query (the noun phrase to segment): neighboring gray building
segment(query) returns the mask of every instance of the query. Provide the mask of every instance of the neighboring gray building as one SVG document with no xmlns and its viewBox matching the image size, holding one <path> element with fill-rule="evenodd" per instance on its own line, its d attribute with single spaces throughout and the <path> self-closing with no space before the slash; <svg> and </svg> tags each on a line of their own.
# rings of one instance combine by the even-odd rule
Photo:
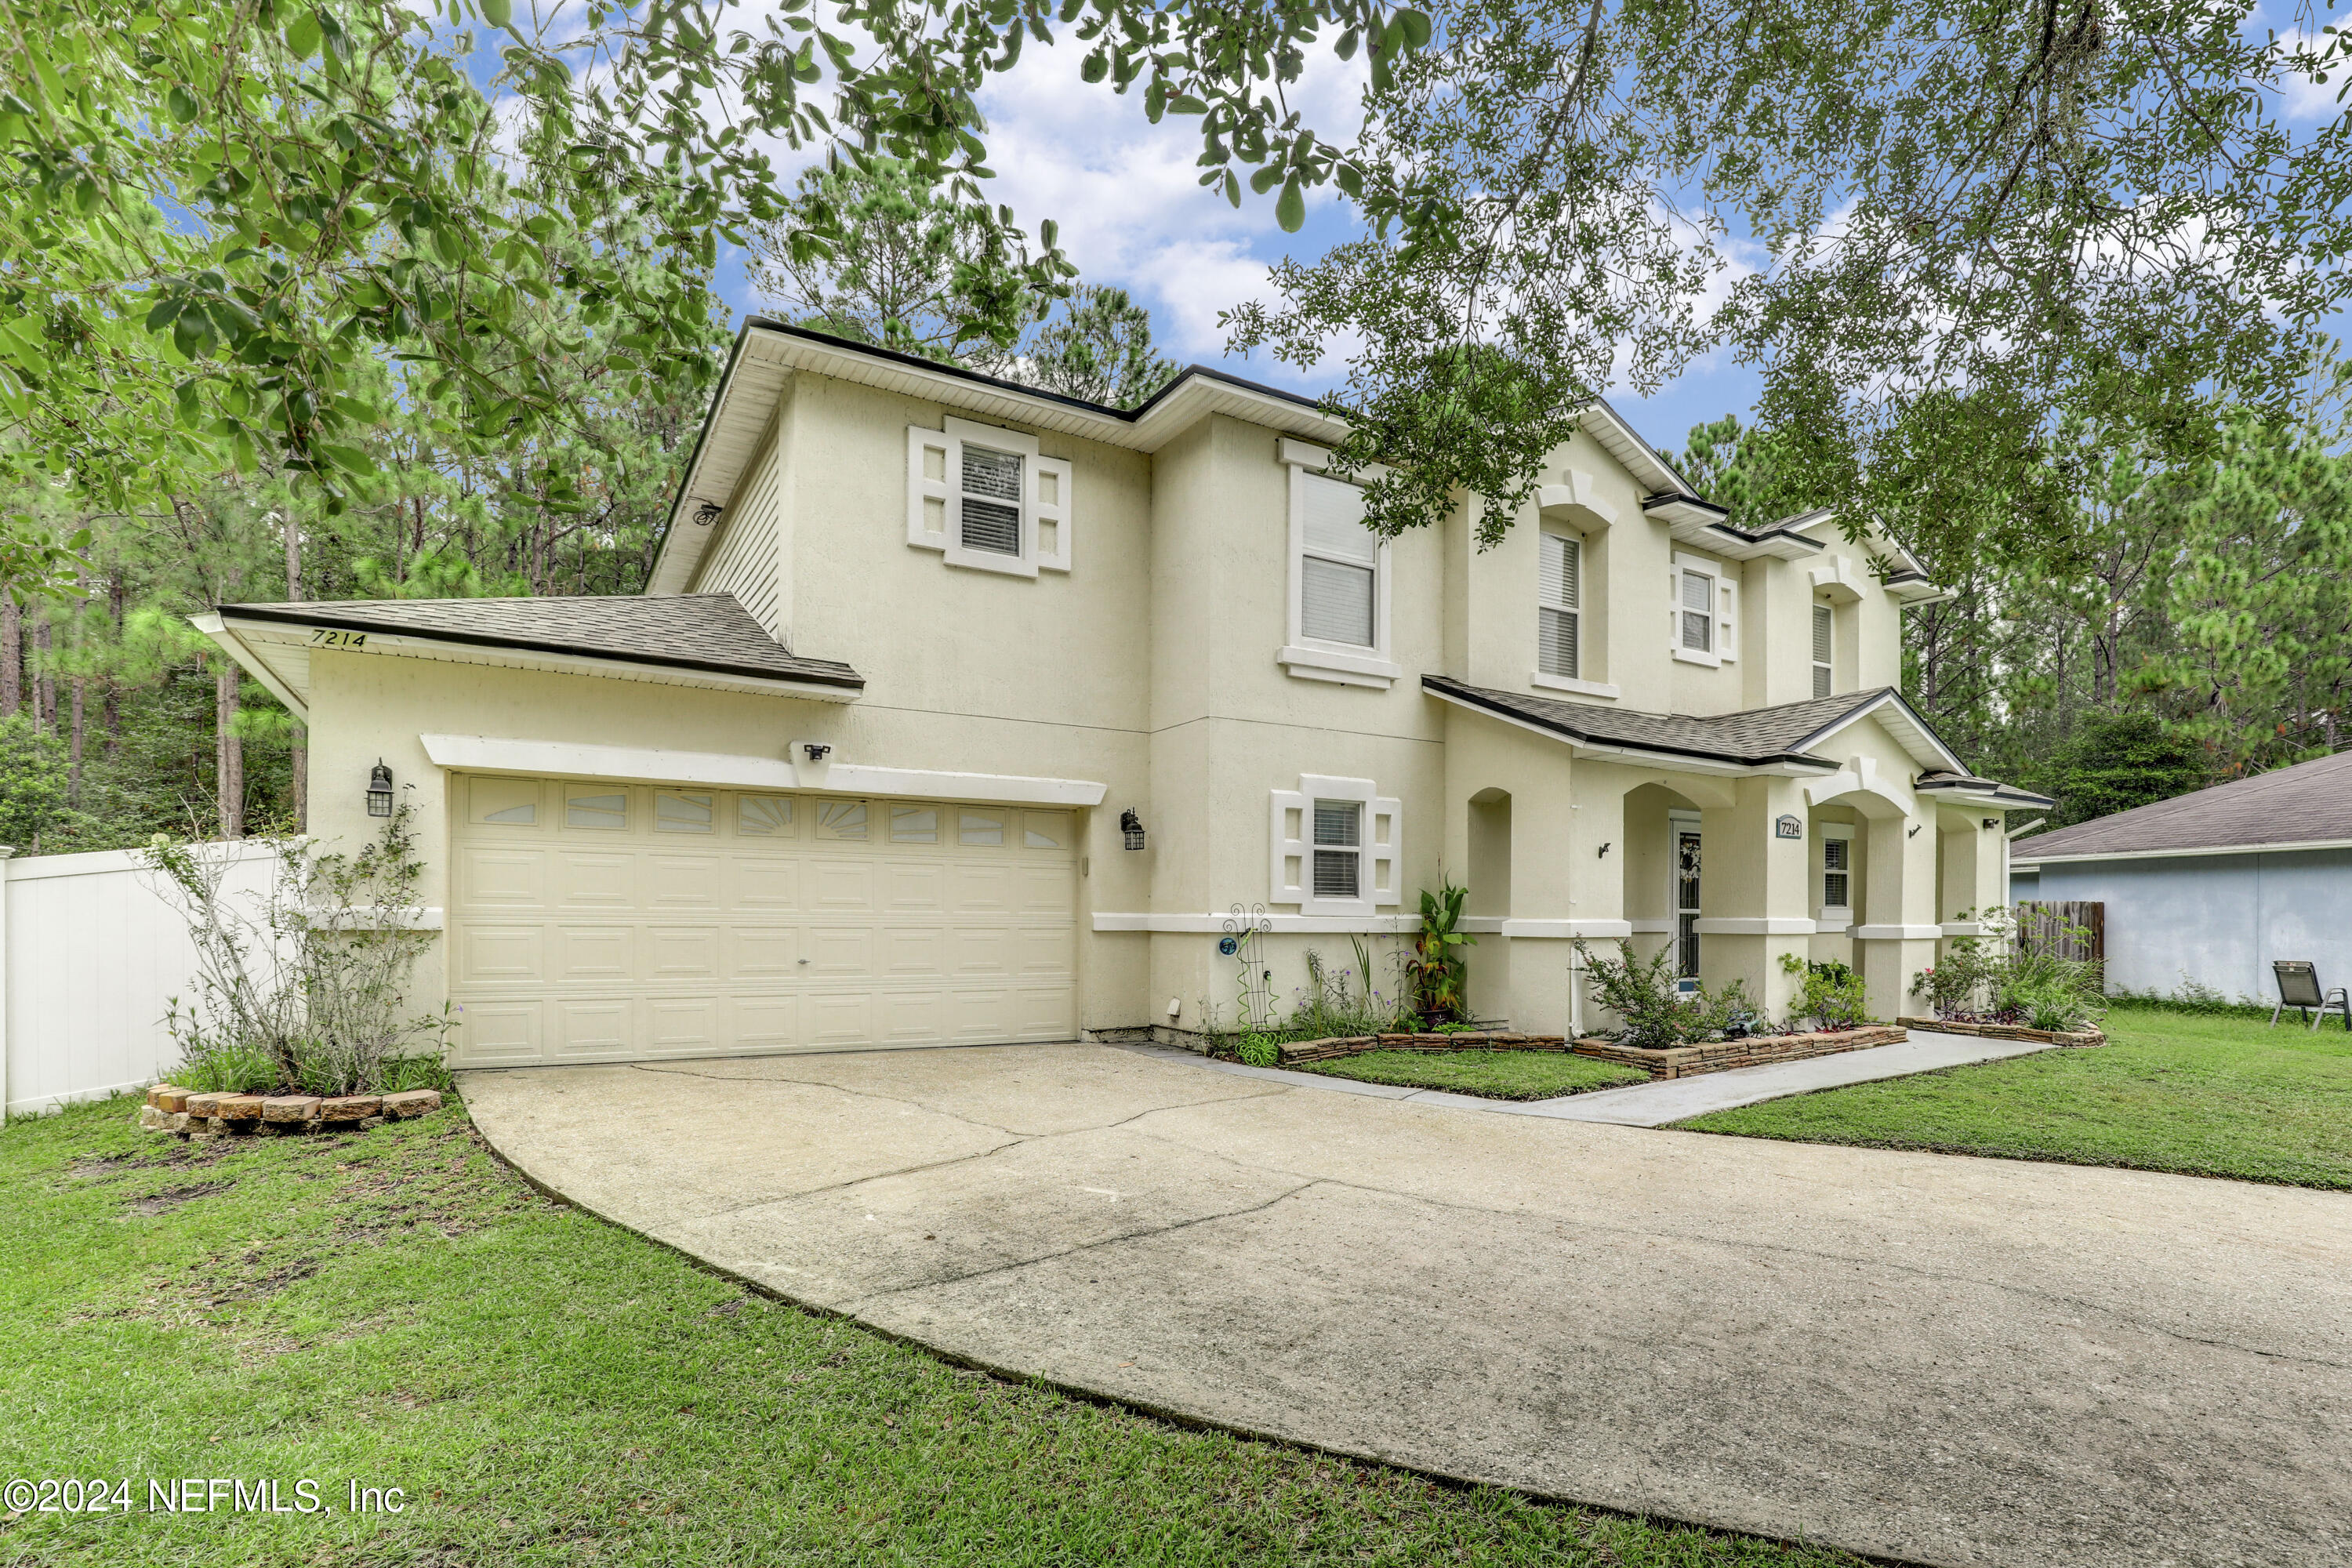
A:
<svg viewBox="0 0 2352 1568">
<path fill-rule="evenodd" d="M 2011 847 L 2012 900 L 2099 901 L 2105 908 L 2107 980 L 2110 991 L 2171 992 L 2187 975 L 2231 997 L 2276 1000 L 2271 965 L 2276 960 L 2313 961 L 2324 986 L 2352 985 L 2352 752 L 2345 752 L 2019 840 Z"/>
</svg>

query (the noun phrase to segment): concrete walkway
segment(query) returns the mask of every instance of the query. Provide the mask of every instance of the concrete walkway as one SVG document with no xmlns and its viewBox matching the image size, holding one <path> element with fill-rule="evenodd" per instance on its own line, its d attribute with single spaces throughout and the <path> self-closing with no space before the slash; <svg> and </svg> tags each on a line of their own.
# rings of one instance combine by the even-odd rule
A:
<svg viewBox="0 0 2352 1568">
<path fill-rule="evenodd" d="M 1555 1496 L 1936 1564 L 2342 1568 L 2352 1541 L 2352 1195 L 2127 1172 L 1797 1144 L 1453 1109 L 1212 1073 L 1112 1047 L 1072 1044 L 467 1073 L 463 1086 L 483 1134 L 532 1177 L 593 1210 L 793 1300 L 844 1313 L 971 1363 L 1234 1428 Z"/>
<path fill-rule="evenodd" d="M 1125 1046 L 1169 1061 L 1307 1089 L 1333 1090 L 1465 1110 L 1656 1128 L 1717 1110 L 1828 1089 L 2053 1049 L 2050 1045 L 1913 1030 L 1906 1041 L 1830 1056 L 1528 1101 L 1512 1101 L 1405 1086 L 1381 1085 L 1294 1069 L 1265 1068 L 1212 1059 L 1171 1047 Z"/>
</svg>

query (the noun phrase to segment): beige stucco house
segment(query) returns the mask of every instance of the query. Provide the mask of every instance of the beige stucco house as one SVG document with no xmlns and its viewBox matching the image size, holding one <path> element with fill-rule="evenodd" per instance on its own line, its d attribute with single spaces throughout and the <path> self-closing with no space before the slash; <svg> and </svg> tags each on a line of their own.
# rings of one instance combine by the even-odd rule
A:
<svg viewBox="0 0 2352 1568">
<path fill-rule="evenodd" d="M 454 1058 L 473 1065 L 1058 1038 L 1105 1029 L 1197 1029 L 1209 1005 L 1233 1018 L 1237 973 L 1217 946 L 1233 906 L 1265 906 L 1264 961 L 1285 1002 L 1312 946 L 1341 964 L 1353 934 L 1382 947 L 1412 926 L 1418 891 L 1450 875 L 1468 886 L 1476 1012 L 1543 1031 L 1596 1022 L 1570 939 L 1675 945 L 1685 973 L 1786 1006 L 1783 952 L 1853 960 L 1886 1016 L 1961 912 L 2005 899 L 2004 809 L 2037 799 L 1971 774 L 1899 694 L 1899 616 L 1938 593 L 1893 540 L 1850 542 L 1827 512 L 1738 530 L 1605 405 L 1591 408 L 1499 547 L 1480 551 L 1473 510 L 1388 542 L 1362 528 L 1358 491 L 1323 471 L 1337 428 L 1309 402 L 1195 367 L 1137 411 L 1112 410 L 755 319 L 742 331 L 691 461 L 645 597 L 224 605 L 205 628 L 310 725 L 312 830 L 349 841 L 371 831 L 366 787 L 380 759 L 415 807 L 441 943 L 421 983 L 463 1009 Z"/>
</svg>

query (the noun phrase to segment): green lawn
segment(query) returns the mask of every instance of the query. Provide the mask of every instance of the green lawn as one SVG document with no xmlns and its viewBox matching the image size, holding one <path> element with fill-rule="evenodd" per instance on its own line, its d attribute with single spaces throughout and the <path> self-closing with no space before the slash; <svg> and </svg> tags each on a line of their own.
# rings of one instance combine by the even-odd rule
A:
<svg viewBox="0 0 2352 1568">
<path fill-rule="evenodd" d="M 856 1327 L 755 1297 L 657 1247 L 539 1195 L 490 1158 L 458 1109 L 370 1133 L 193 1147 L 133 1131 L 126 1100 L 9 1124 L 0 1142 L 0 1477 L 129 1477 L 138 1512 L 97 1516 L 28 1513 L 0 1518 L 0 1564 L 351 1565 L 696 1564 L 1535 1563 L 1654 1568 L 1827 1568 L 1845 1556 L 1557 1506 L 1198 1430 L 956 1368 Z M 336 1510 L 311 1515 L 147 1513 L 149 1478 L 278 1478 L 287 1507 L 305 1477 Z M 348 1482 L 406 1489 L 404 1513 L 354 1515 L 344 1510 Z"/>
<path fill-rule="evenodd" d="M 1558 1052 L 1475 1050 L 1438 1053 L 1382 1049 L 1301 1066 L 1300 1070 L 1373 1083 L 1416 1087 L 1507 1100 L 1535 1100 L 1649 1081 L 1649 1076 L 1638 1068 Z"/>
<path fill-rule="evenodd" d="M 2109 1046 L 2071 1048 L 1814 1093 L 1707 1115 L 1678 1125 L 1715 1132 L 2121 1166 L 2326 1188 L 2352 1188 L 2352 1037 L 2335 1026 L 2313 1034 L 2287 1020 L 2275 1028 L 2242 1016 L 2198 1016 L 2117 1007 L 2108 1016 Z"/>
</svg>

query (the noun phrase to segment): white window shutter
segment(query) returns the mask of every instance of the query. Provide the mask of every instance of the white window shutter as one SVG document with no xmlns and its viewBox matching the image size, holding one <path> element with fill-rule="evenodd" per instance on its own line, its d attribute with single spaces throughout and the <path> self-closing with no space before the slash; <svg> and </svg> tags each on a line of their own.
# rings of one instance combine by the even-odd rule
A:
<svg viewBox="0 0 2352 1568">
<path fill-rule="evenodd" d="M 1668 573 L 1668 593 L 1666 596 L 1666 611 L 1669 630 L 1668 647 L 1670 654 L 1679 652 L 1682 647 L 1681 635 L 1681 607 L 1682 576 L 1680 568 L 1670 565 Z"/>
<path fill-rule="evenodd" d="M 1307 839 L 1311 830 L 1312 800 L 1303 792 L 1274 791 L 1271 796 L 1271 854 L 1270 902 L 1303 903 L 1308 897 L 1306 887 L 1310 874 L 1311 850 Z"/>
<path fill-rule="evenodd" d="M 1037 568 L 1066 573 L 1071 570 L 1072 466 L 1068 460 L 1040 456 L 1030 459 L 1032 524 L 1030 538 L 1034 541 L 1034 559 Z"/>
<path fill-rule="evenodd" d="M 1400 798 L 1376 797 L 1371 803 L 1371 820 L 1367 851 L 1370 887 L 1366 890 L 1373 906 L 1402 904 L 1400 880 L 1402 810 Z"/>
<path fill-rule="evenodd" d="M 908 542 L 909 546 L 947 551 L 955 520 L 956 483 L 959 458 L 957 438 L 939 431 L 911 426 L 908 431 Z"/>
<path fill-rule="evenodd" d="M 1717 578 L 1717 632 L 1716 651 L 1721 663 L 1736 663 L 1738 653 L 1738 584 L 1727 577 Z"/>
</svg>

